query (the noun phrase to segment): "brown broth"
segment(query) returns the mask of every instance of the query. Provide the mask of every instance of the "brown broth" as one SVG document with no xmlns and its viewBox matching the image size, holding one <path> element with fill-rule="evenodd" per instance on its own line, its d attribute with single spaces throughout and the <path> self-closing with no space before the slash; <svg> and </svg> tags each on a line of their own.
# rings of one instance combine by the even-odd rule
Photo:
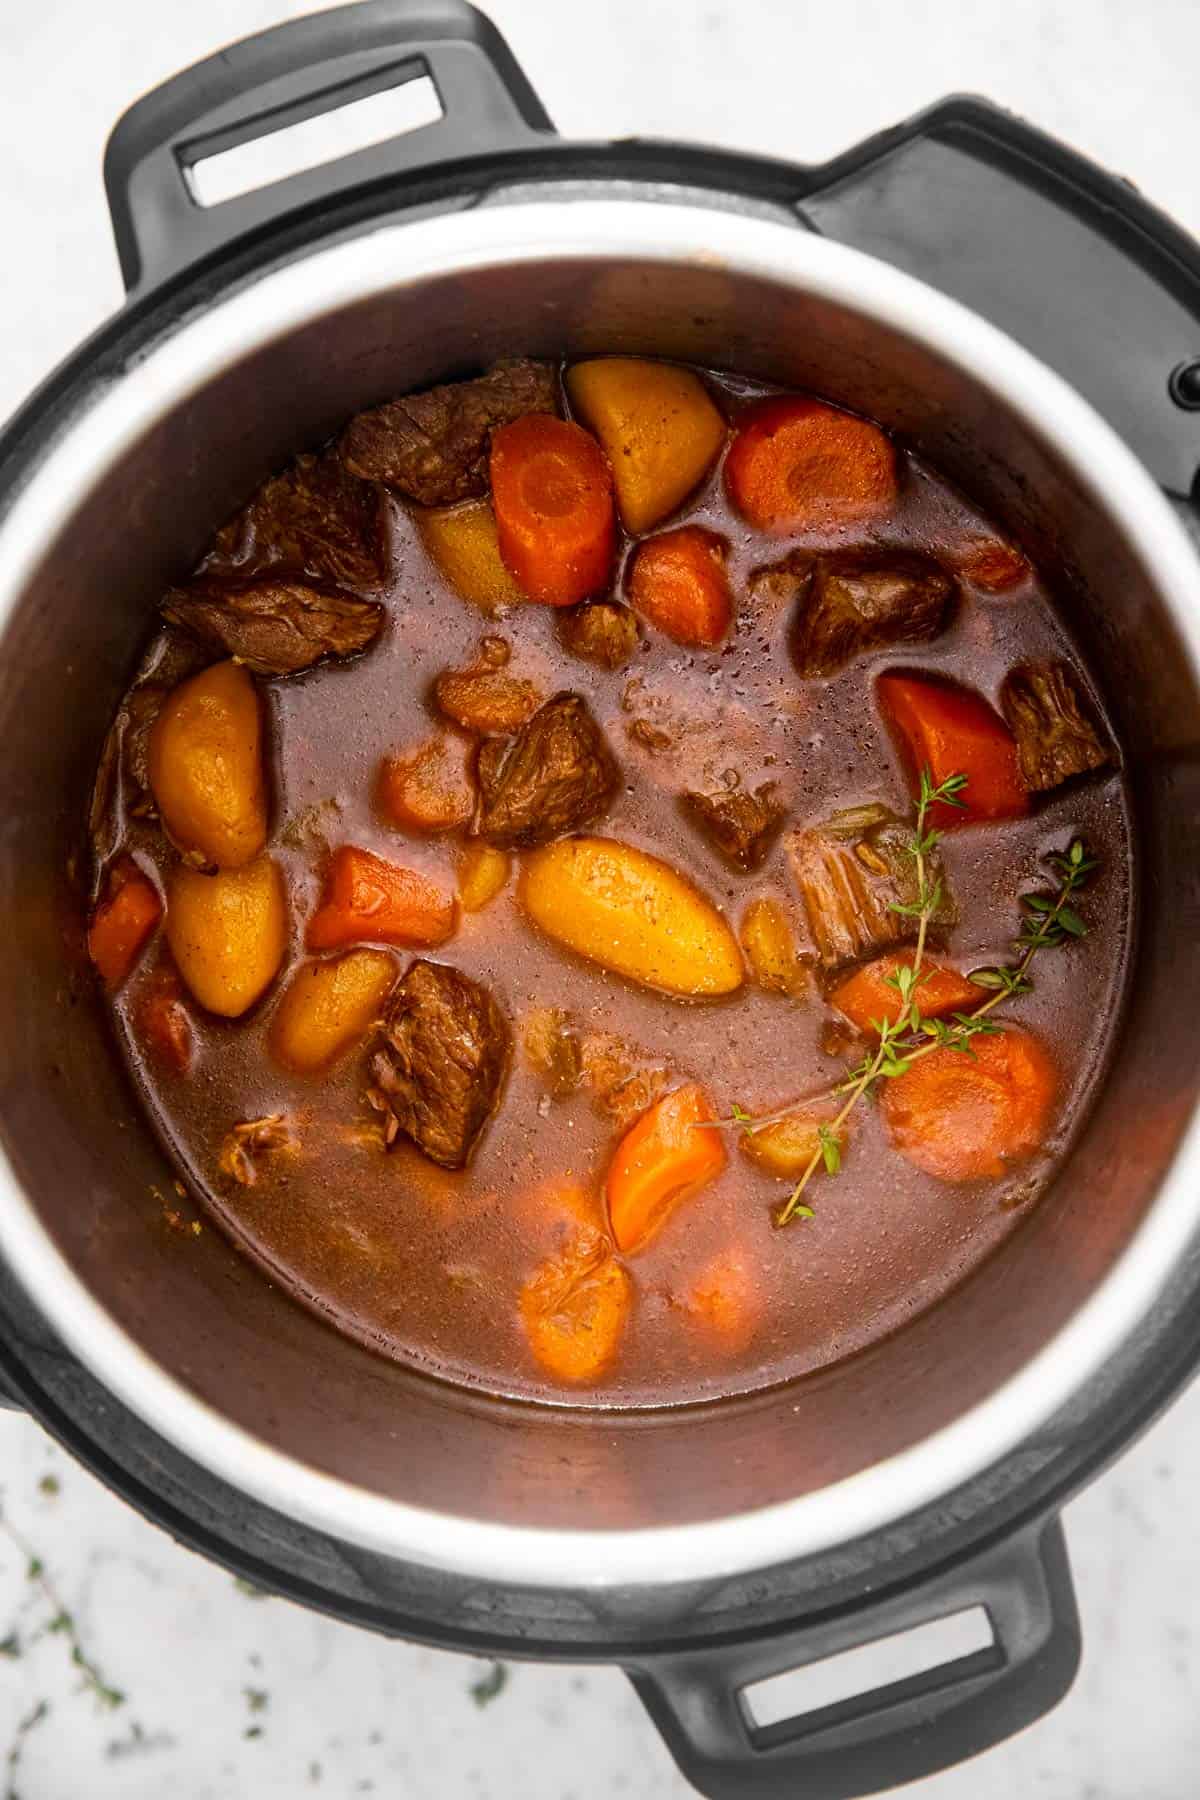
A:
<svg viewBox="0 0 1200 1800">
<path fill-rule="evenodd" d="M 404 1141 L 387 1155 L 363 1099 L 364 1053 L 352 1053 L 321 1077 L 293 1078 L 273 1063 L 264 1042 L 274 1002 L 302 953 L 302 923 L 315 907 L 325 849 L 349 841 L 417 867 L 452 869 L 461 839 L 409 839 L 376 818 L 370 797 L 381 757 L 428 737 L 436 725 L 428 694 L 438 672 L 470 663 L 482 634 L 500 631 L 513 645 L 512 667 L 549 694 L 566 687 L 584 695 L 622 765 L 625 782 L 600 830 L 653 851 L 687 874 L 736 924 L 752 897 L 777 894 L 805 932 L 782 841 L 759 873 L 735 877 L 678 810 L 678 791 L 735 766 L 749 786 L 773 779 L 794 823 L 817 822 L 839 807 L 875 799 L 909 813 L 907 787 L 870 695 L 880 670 L 897 665 L 949 672 L 994 700 L 1007 668 L 1032 655 L 1078 657 L 1036 575 L 1002 596 L 965 591 L 953 626 L 933 644 L 856 659 L 832 680 L 801 682 L 787 653 L 787 618 L 746 612 L 747 576 L 794 544 L 755 534 L 727 508 L 718 470 L 678 516 L 708 524 L 729 539 L 732 585 L 743 606 L 727 646 L 714 653 L 685 651 L 650 630 L 628 669 L 611 674 L 569 655 L 557 641 L 551 609 L 530 604 L 493 623 L 455 595 L 426 556 L 405 509 L 394 504 L 389 629 L 365 659 L 262 685 L 273 723 L 275 794 L 272 848 L 289 880 L 294 930 L 289 963 L 268 996 L 246 1019 L 226 1024 L 191 1008 L 198 1053 L 189 1076 L 173 1076 L 142 1055 L 131 1022 L 154 959 L 149 955 L 114 1004 L 120 1039 L 134 1079 L 187 1182 L 228 1234 L 297 1297 L 376 1350 L 456 1381 L 532 1399 L 638 1406 L 696 1400 L 802 1376 L 867 1347 L 936 1302 L 1001 1245 L 1049 1181 L 1100 1072 L 1120 1005 L 1129 925 L 1131 832 L 1126 794 L 1118 774 L 1056 790 L 1022 821 L 973 826 L 946 838 L 944 861 L 963 921 L 947 938 L 948 958 L 966 971 L 1010 954 L 1020 891 L 1041 877 L 1040 857 L 1082 834 L 1103 862 L 1087 904 L 1089 943 L 1039 958 L 1034 992 L 1005 1008 L 1052 1048 L 1062 1075 L 1054 1132 L 1043 1154 L 1002 1181 L 950 1186 L 929 1178 L 889 1148 L 875 1109 L 861 1105 L 841 1178 L 811 1184 L 815 1218 L 778 1232 L 771 1219 L 788 1186 L 753 1168 L 731 1141 L 726 1173 L 676 1212 L 655 1240 L 628 1262 L 635 1302 L 616 1363 L 593 1387 L 556 1387 L 532 1358 L 517 1311 L 520 1288 L 565 1230 L 549 1192 L 566 1178 L 586 1188 L 601 1222 L 603 1175 L 617 1135 L 584 1095 L 549 1103 L 520 1049 L 521 1021 L 535 1006 L 565 1006 L 585 1024 L 618 1033 L 708 1088 L 718 1108 L 770 1109 L 836 1080 L 843 1066 L 819 1047 L 830 1014 L 815 986 L 796 1001 L 746 988 L 725 1002 L 686 1004 L 639 990 L 547 943 L 523 920 L 511 885 L 435 955 L 487 984 L 512 1021 L 517 1049 L 502 1102 L 465 1173 L 442 1172 Z M 936 474 L 905 455 L 901 500 L 886 520 L 824 541 L 932 551 L 990 529 Z M 707 1333 L 685 1306 L 688 1288 L 711 1258 L 737 1244 L 751 1269 L 762 1311 L 751 1342 L 733 1349 Z M 218 1148 L 233 1122 L 279 1111 L 290 1116 L 300 1149 L 260 1160 L 257 1184 L 243 1188 L 218 1176 Z M 627 728 L 637 714 L 684 721 L 679 748 L 659 756 L 632 741 Z M 166 870 L 171 855 L 155 828 L 132 824 L 128 841 Z M 755 390 L 711 377 L 713 389 L 731 414 Z"/>
</svg>

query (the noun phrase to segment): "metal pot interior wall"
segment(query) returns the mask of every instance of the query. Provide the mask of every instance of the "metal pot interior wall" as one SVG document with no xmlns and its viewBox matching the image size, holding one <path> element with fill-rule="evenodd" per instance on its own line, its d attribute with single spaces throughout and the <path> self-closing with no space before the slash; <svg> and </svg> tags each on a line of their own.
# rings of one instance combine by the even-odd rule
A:
<svg viewBox="0 0 1200 1800">
<path fill-rule="evenodd" d="M 376 1493 L 449 1512 L 532 1525 L 627 1527 L 708 1519 L 804 1494 L 919 1442 L 1011 1376 L 1077 1308 L 1127 1242 L 1150 1202 L 1194 1101 L 1195 1081 L 1196 906 L 1200 704 L 1161 603 L 1122 538 L 1069 471 L 993 396 L 923 348 L 842 307 L 722 269 L 565 260 L 439 279 L 351 305 L 260 350 L 218 377 L 107 469 L 36 575 L 6 633 L 0 663 L 0 739 L 5 745 L 3 833 L 0 843 L 0 1112 L 11 1161 L 64 1256 L 121 1326 L 188 1389 L 277 1449 Z M 118 1067 L 83 958 L 81 899 L 69 874 L 100 740 L 165 582 L 184 573 L 213 527 L 296 448 L 318 442 L 354 409 L 504 354 L 566 351 L 662 353 L 819 389 L 894 426 L 1007 525 L 1057 578 L 1067 618 L 1083 641 L 1122 733 L 1141 831 L 1140 939 L 1120 1054 L 1058 1183 L 997 1255 L 945 1303 L 869 1354 L 791 1388 L 702 1409 L 626 1417 L 506 1405 L 446 1387 L 366 1353 L 284 1298 L 212 1230 L 183 1238 L 163 1221 L 172 1175 Z"/>
</svg>

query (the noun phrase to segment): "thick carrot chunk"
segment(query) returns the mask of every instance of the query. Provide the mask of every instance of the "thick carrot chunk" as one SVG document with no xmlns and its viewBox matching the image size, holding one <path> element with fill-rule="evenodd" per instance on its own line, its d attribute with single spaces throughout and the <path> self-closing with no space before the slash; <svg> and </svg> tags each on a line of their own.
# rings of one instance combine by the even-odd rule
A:
<svg viewBox="0 0 1200 1800">
<path fill-rule="evenodd" d="M 719 644 L 728 632 L 732 614 L 732 598 L 724 561 L 726 546 L 719 536 L 698 526 L 685 526 L 662 534 L 641 544 L 633 556 L 629 581 L 629 599 L 635 610 L 678 643 L 691 646 L 713 646 Z"/>
<path fill-rule="evenodd" d="M 611 1229 L 618 1248 L 627 1252 L 641 1248 L 657 1232 L 676 1205 L 719 1175 L 726 1165 L 726 1151 L 719 1131 L 704 1128 L 716 1117 L 707 1095 L 697 1084 L 689 1084 L 670 1093 L 642 1115 L 619 1143 L 608 1172 L 606 1189 Z"/>
<path fill-rule="evenodd" d="M 921 770 L 927 769 L 935 786 L 954 774 L 966 775 L 966 786 L 959 796 L 961 808 L 937 801 L 930 812 L 933 824 L 943 830 L 980 820 L 1022 817 L 1029 809 L 1028 795 L 1021 778 L 1016 744 L 1011 732 L 991 706 L 974 691 L 939 679 L 888 672 L 878 678 L 876 692 L 879 708 L 904 761 L 914 795 L 919 792 Z"/>
<path fill-rule="evenodd" d="M 1037 1149 L 1044 1139 L 1058 1083 L 1054 1064 L 1038 1040 L 1023 1030 L 1007 1028 L 995 1034 L 974 1037 L 971 1054 L 950 1048 L 937 1048 L 914 1063 L 906 1073 L 885 1083 L 881 1099 L 883 1115 L 893 1145 L 920 1169 L 945 1182 L 960 1182 L 1003 1175 L 1011 1166 Z"/>
<path fill-rule="evenodd" d="M 365 942 L 412 946 L 432 946 L 442 943 L 452 934 L 456 919 L 455 899 L 427 875 L 386 861 L 356 846 L 341 846 L 332 857 L 320 906 L 309 921 L 306 936 L 308 950 L 319 951 Z"/>
<path fill-rule="evenodd" d="M 871 1031 L 878 1022 L 897 1023 L 905 1004 L 900 992 L 891 979 L 899 968 L 912 966 L 913 952 L 886 954 L 852 971 L 830 991 L 829 1000 L 859 1031 Z M 972 1008 L 988 996 L 954 968 L 924 959 L 913 997 L 922 1016 L 933 1018 Z"/>
<path fill-rule="evenodd" d="M 388 821 L 403 830 L 434 834 L 453 830 L 468 823 L 474 810 L 475 792 L 467 767 L 467 745 L 441 734 L 401 754 L 387 758 L 381 766 L 376 793 L 378 809 Z"/>
<path fill-rule="evenodd" d="M 113 991 L 125 981 L 162 916 L 162 902 L 156 889 L 131 858 L 123 857 L 109 872 L 105 896 L 94 912 L 87 935 L 89 955 L 107 987 Z"/>
<path fill-rule="evenodd" d="M 684 1301 L 684 1309 L 693 1323 L 725 1350 L 734 1351 L 744 1348 L 754 1336 L 763 1311 L 763 1296 L 754 1278 L 748 1258 L 740 1245 L 734 1245 L 712 1258 L 702 1269 L 687 1291 Z"/>
<path fill-rule="evenodd" d="M 520 1313 L 532 1353 L 545 1370 L 558 1381 L 575 1385 L 596 1379 L 614 1359 L 630 1308 L 632 1291 L 628 1273 L 613 1255 L 601 1232 L 586 1227 L 579 1230 L 562 1252 L 542 1262 L 520 1292 Z"/>
<path fill-rule="evenodd" d="M 611 470 L 598 444 L 582 427 L 546 414 L 529 414 L 497 430 L 492 437 L 490 468 L 499 546 L 504 563 L 529 599 L 557 606 L 569 606 L 591 595 L 607 583 L 615 551 L 615 518 Z"/>
<path fill-rule="evenodd" d="M 814 399 L 776 396 L 754 403 L 742 415 L 725 463 L 725 482 L 734 507 L 757 529 L 779 533 L 793 533 L 865 518 L 886 510 L 897 496 L 895 454 L 889 440 L 876 425 Z"/>
</svg>

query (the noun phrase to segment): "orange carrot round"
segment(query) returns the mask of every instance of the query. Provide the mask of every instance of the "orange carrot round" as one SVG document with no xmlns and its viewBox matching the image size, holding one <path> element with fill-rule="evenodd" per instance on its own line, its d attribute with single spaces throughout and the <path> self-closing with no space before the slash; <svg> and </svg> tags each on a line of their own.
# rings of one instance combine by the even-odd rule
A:
<svg viewBox="0 0 1200 1800">
<path fill-rule="evenodd" d="M 502 560 L 529 599 L 557 606 L 569 606 L 587 597 L 606 585 L 615 553 L 615 516 L 611 470 L 598 444 L 581 426 L 546 414 L 529 414 L 494 431 L 490 461 L 493 505 Z"/>
<path fill-rule="evenodd" d="M 305 939 L 308 950 L 319 951 L 365 942 L 412 946 L 433 946 L 443 942 L 452 934 L 456 920 L 455 899 L 427 875 L 392 863 L 356 846 L 341 846 L 332 856 L 320 905 L 309 921 Z"/>
<path fill-rule="evenodd" d="M 732 596 L 725 568 L 725 542 L 714 533 L 694 525 L 670 530 L 642 543 L 633 555 L 629 579 L 629 600 L 635 610 L 666 635 L 683 645 L 709 647 L 719 644 L 729 631 L 732 614 Z"/>
<path fill-rule="evenodd" d="M 941 831 L 978 820 L 1022 817 L 1029 809 L 1028 794 L 1021 779 L 1016 744 L 1011 732 L 993 708 L 977 692 L 940 679 L 888 672 L 877 678 L 876 693 L 879 708 L 904 761 L 914 795 L 919 791 L 921 769 L 928 769 L 934 786 L 956 773 L 965 775 L 968 783 L 960 795 L 961 809 L 938 801 L 931 809 L 931 821 Z"/>
<path fill-rule="evenodd" d="M 122 857 L 108 873 L 105 896 L 92 916 L 87 935 L 89 957 L 109 990 L 119 988 L 128 976 L 162 916 L 163 908 L 157 889 L 131 857 Z"/>
<path fill-rule="evenodd" d="M 871 1031 L 879 1021 L 895 1024 L 906 1006 L 898 988 L 889 980 L 900 967 L 911 967 L 914 952 L 889 953 L 855 969 L 838 982 L 829 993 L 829 1002 L 862 1032 Z M 969 1009 L 986 998 L 984 991 L 951 967 L 925 958 L 913 996 L 922 1016 L 934 1018 Z"/>
<path fill-rule="evenodd" d="M 703 1088 L 689 1083 L 667 1095 L 637 1120 L 618 1145 L 607 1175 L 606 1192 L 611 1228 L 617 1247 L 626 1253 L 643 1247 L 660 1228 L 676 1205 L 719 1175 L 726 1165 L 726 1151 L 719 1131 L 704 1128 L 716 1115 Z"/>
<path fill-rule="evenodd" d="M 1002 1175 L 1014 1164 L 1037 1149 L 1043 1141 L 1058 1083 L 1052 1058 L 1037 1039 L 1021 1029 L 1007 1029 L 972 1039 L 972 1053 L 942 1047 L 917 1060 L 905 1074 L 885 1082 L 881 1099 L 882 1113 L 893 1145 L 920 1169 L 945 1182 L 961 1182 Z"/>
<path fill-rule="evenodd" d="M 627 1270 L 616 1260 L 600 1232 L 583 1227 L 560 1254 L 547 1258 L 526 1282 L 520 1296 L 521 1317 L 533 1356 L 555 1380 L 572 1385 L 594 1380 L 614 1359 L 631 1305 L 632 1287 Z"/>
<path fill-rule="evenodd" d="M 467 746 L 440 734 L 408 751 L 385 759 L 381 766 L 376 788 L 376 803 L 383 817 L 402 830 L 433 834 L 454 830 L 468 823 L 474 810 L 475 793 L 467 768 Z"/>
<path fill-rule="evenodd" d="M 766 532 L 789 533 L 861 519 L 885 510 L 896 500 L 897 482 L 894 447 L 875 424 L 814 399 L 779 396 L 754 403 L 742 414 L 725 462 L 725 482 L 732 504 L 751 525 Z"/>
</svg>

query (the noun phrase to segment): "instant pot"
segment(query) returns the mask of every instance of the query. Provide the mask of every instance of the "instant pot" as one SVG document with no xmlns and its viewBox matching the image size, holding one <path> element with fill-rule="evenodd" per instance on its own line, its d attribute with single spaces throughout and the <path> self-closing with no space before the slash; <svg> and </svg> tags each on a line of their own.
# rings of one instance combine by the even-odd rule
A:
<svg viewBox="0 0 1200 1800">
<path fill-rule="evenodd" d="M 612 1661 L 626 1668 L 686 1776 L 705 1794 L 837 1800 L 919 1777 L 999 1741 L 1055 1704 L 1077 1668 L 1080 1636 L 1058 1512 L 1180 1389 L 1200 1355 L 1200 1144 L 1193 1120 L 1200 1063 L 1200 543 L 1191 490 L 1200 450 L 1200 250 L 1131 189 L 985 101 L 954 98 L 816 168 L 670 142 L 563 143 L 496 30 L 460 0 L 370 0 L 253 37 L 166 83 L 123 116 L 107 148 L 105 174 L 127 304 L 36 393 L 0 438 L 0 1140 L 0 1376 L 13 1397 L 112 1488 L 181 1540 L 263 1588 L 378 1631 L 482 1655 Z M 821 392 L 880 419 L 996 516 L 1042 566 L 1118 725 L 1139 836 L 1135 947 L 1117 1053 L 1056 1182 L 999 1252 L 944 1302 L 868 1353 L 801 1382 L 731 1401 L 626 1413 L 492 1400 L 372 1355 L 290 1302 L 174 1193 L 174 1172 L 128 1086 L 84 957 L 83 817 L 101 740 L 166 585 L 186 572 L 211 532 L 270 472 L 360 408 L 501 357 L 601 351 L 681 357 Z M 426 75 L 443 109 L 436 123 L 213 206 L 198 202 L 191 171 L 220 151 Z M 759 1723 L 744 1691 L 769 1676 L 975 1606 L 986 1609 L 992 1643 L 931 1670 L 787 1719 Z"/>
</svg>

